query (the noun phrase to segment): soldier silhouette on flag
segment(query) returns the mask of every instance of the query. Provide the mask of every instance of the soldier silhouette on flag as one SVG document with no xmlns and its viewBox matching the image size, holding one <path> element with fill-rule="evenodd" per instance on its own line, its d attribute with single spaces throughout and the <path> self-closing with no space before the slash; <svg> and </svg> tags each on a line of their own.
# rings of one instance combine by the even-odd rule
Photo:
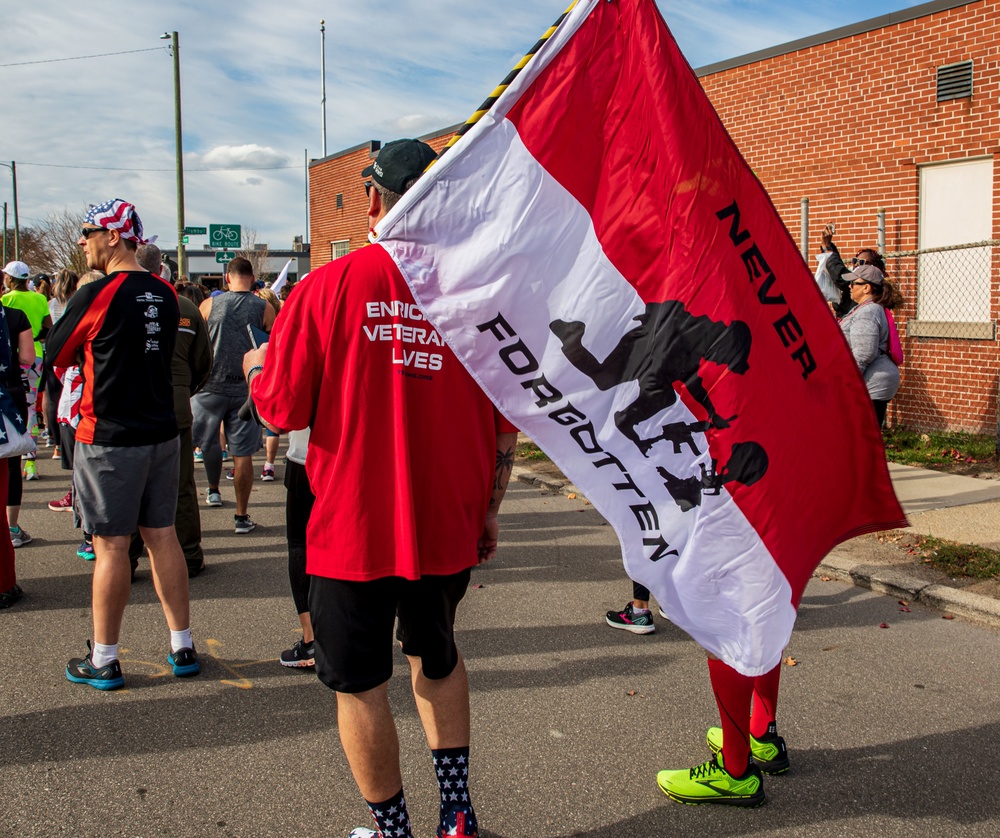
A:
<svg viewBox="0 0 1000 838">
<path fill-rule="evenodd" d="M 727 325 L 703 315 L 691 315 L 680 301 L 648 302 L 644 313 L 634 318 L 638 325 L 621 337 L 618 345 L 601 362 L 581 343 L 586 327 L 583 322 L 555 320 L 548 327 L 561 341 L 564 355 L 580 371 L 592 379 L 599 389 L 605 391 L 630 381 L 637 381 L 640 392 L 633 402 L 615 414 L 616 427 L 646 455 L 653 445 L 665 436 L 642 440 L 637 431 L 638 425 L 673 405 L 678 398 L 674 383 L 682 384 L 707 413 L 710 426 L 717 429 L 726 428 L 735 417 L 725 418 L 719 414 L 703 384 L 700 369 L 702 361 L 712 362 L 741 375 L 748 371 L 751 342 L 750 330 L 746 323 L 736 320 Z"/>
</svg>

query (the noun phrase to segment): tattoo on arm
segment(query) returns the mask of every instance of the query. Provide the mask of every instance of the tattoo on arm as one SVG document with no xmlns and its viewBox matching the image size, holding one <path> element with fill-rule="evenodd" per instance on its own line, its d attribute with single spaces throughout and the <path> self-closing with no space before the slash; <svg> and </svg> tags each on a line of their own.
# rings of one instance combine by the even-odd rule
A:
<svg viewBox="0 0 1000 838">
<path fill-rule="evenodd" d="M 514 456 L 514 452 L 511 448 L 505 451 L 496 450 L 496 459 L 494 489 L 498 489 L 506 486 L 513 466 Z"/>
<path fill-rule="evenodd" d="M 497 448 L 496 453 L 494 481 L 488 511 L 496 511 L 499 507 L 505 493 L 513 467 L 515 448 L 514 444 L 504 448 Z"/>
</svg>

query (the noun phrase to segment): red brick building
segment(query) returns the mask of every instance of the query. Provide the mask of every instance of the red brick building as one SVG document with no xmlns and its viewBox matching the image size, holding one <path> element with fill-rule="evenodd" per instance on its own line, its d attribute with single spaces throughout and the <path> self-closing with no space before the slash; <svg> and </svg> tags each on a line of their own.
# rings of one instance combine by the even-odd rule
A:
<svg viewBox="0 0 1000 838">
<path fill-rule="evenodd" d="M 357 249 L 367 243 L 368 229 L 367 208 L 368 204 L 361 172 L 376 157 L 382 141 L 373 140 L 311 162 L 309 166 L 309 190 L 311 267 L 318 267 L 333 259 Z M 460 126 L 457 125 L 419 138 L 439 152 Z"/>
<path fill-rule="evenodd" d="M 891 278 L 896 280 L 907 302 L 897 316 L 906 356 L 900 392 L 890 405 L 889 420 L 923 430 L 946 429 L 991 433 L 997 429 L 999 362 L 996 325 L 1000 310 L 997 238 L 998 187 L 993 158 L 1000 150 L 1000 0 L 964 2 L 937 1 L 699 69 L 701 82 L 738 147 L 769 192 L 786 225 L 811 257 L 819 251 L 821 230 L 828 221 L 836 223 L 836 240 L 846 258 L 862 247 L 881 244 Z M 369 143 L 314 162 L 310 168 L 312 265 L 316 266 L 367 241 L 366 203 L 359 173 L 372 156 Z M 454 126 L 425 139 L 439 149 L 453 133 Z M 808 199 L 808 234 L 802 243 L 803 199 Z"/>
<path fill-rule="evenodd" d="M 890 254 L 997 239 L 998 182 L 992 159 L 1000 147 L 1000 4 L 994 0 L 978 2 L 934 2 L 701 69 L 701 82 L 738 147 L 767 188 L 784 221 L 801 245 L 801 199 L 809 199 L 808 253 L 818 253 L 823 225 L 836 222 L 837 240 L 845 257 L 878 241 L 878 210 L 885 210 L 885 251 Z M 1000 363 L 995 325 L 1000 311 L 996 247 L 984 246 L 887 259 L 888 275 L 897 280 L 907 303 L 898 321 L 906 354 L 901 390 L 890 406 L 890 420 L 926 430 L 948 428 L 990 433 L 997 429 L 997 394 Z"/>
</svg>

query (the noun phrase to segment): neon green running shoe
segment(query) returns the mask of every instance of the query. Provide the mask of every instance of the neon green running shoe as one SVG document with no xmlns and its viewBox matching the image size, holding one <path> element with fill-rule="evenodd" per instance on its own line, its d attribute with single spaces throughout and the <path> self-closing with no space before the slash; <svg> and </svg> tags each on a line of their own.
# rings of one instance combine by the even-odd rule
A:
<svg viewBox="0 0 1000 838">
<path fill-rule="evenodd" d="M 785 773 L 790 769 L 790 763 L 784 739 L 776 733 L 776 727 L 773 723 L 764 737 L 760 739 L 750 736 L 751 744 L 751 754 L 754 761 L 763 773 L 774 775 Z M 710 727 L 706 734 L 706 743 L 714 755 L 722 752 L 723 742 L 723 730 L 719 727 Z"/>
<path fill-rule="evenodd" d="M 752 761 L 743 777 L 733 777 L 723 766 L 721 752 L 705 763 L 688 770 L 664 770 L 657 773 L 657 783 L 660 789 L 674 801 L 691 805 L 713 803 L 750 808 L 760 806 L 766 801 L 760 769 Z"/>
</svg>

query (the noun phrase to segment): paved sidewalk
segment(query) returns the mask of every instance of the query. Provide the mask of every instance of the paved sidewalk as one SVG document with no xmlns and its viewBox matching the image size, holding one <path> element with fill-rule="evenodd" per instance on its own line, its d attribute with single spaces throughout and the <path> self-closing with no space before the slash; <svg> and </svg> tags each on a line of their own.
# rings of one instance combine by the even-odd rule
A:
<svg viewBox="0 0 1000 838">
<path fill-rule="evenodd" d="M 889 469 L 897 495 L 910 520 L 909 531 L 957 542 L 1000 549 L 1000 481 L 952 475 L 916 467 L 890 464 Z"/>
</svg>

